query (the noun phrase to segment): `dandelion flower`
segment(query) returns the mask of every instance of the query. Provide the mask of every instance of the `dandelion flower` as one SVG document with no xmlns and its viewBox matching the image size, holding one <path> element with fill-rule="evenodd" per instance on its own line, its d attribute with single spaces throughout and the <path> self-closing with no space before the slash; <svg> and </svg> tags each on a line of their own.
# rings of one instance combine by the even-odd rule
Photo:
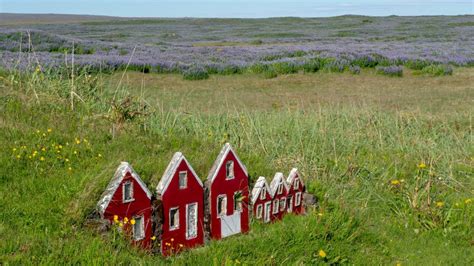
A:
<svg viewBox="0 0 474 266">
<path fill-rule="evenodd" d="M 114 215 L 113 218 L 114 221 L 118 221 L 118 215 Z"/>
<path fill-rule="evenodd" d="M 440 208 L 444 206 L 444 202 L 438 201 L 437 203 L 436 201 L 436 206 Z"/>
<path fill-rule="evenodd" d="M 423 163 L 418 164 L 418 168 L 421 169 L 422 169 L 426 168 L 426 164 L 422 162 Z"/>
<path fill-rule="evenodd" d="M 72 167 L 69 167 L 68 170 L 71 171 L 72 171 Z"/>
<path fill-rule="evenodd" d="M 51 133 L 53 131 L 51 130 L 53 129 L 49 128 L 47 130 L 48 133 Z"/>
<path fill-rule="evenodd" d="M 322 258 L 326 258 L 327 255 L 325 251 L 321 249 L 320 249 L 318 253 L 318 255 Z"/>
<path fill-rule="evenodd" d="M 69 162 L 69 159 L 67 158 L 65 158 L 65 162 Z"/>
<path fill-rule="evenodd" d="M 99 158 L 103 156 L 99 153 L 98 156 Z"/>
<path fill-rule="evenodd" d="M 42 147 L 44 148 L 40 149 L 44 152 L 46 151 L 46 148 Z"/>
<path fill-rule="evenodd" d="M 131 219 L 130 222 L 133 226 L 136 222 L 135 221 L 135 220 L 136 219 Z"/>
<path fill-rule="evenodd" d="M 36 133 L 39 134 L 40 134 L 40 130 L 36 130 Z"/>
<path fill-rule="evenodd" d="M 77 154 L 77 151 L 72 152 L 75 154 Z"/>
<path fill-rule="evenodd" d="M 472 199 L 468 198 L 470 199 L 466 199 L 465 202 L 464 200 L 465 204 L 468 204 L 472 202 Z"/>
<path fill-rule="evenodd" d="M 123 220 L 125 224 L 127 224 L 129 220 L 126 216 Z"/>
<path fill-rule="evenodd" d="M 46 137 L 46 133 L 43 133 L 42 136 L 45 137 Z"/>
<path fill-rule="evenodd" d="M 40 158 L 40 161 L 44 161 L 45 159 L 42 155 Z"/>
<path fill-rule="evenodd" d="M 123 227 L 123 223 L 121 221 L 119 224 L 119 227 Z"/>
<path fill-rule="evenodd" d="M 398 180 L 391 180 L 391 184 L 395 186 L 400 184 L 400 181 Z"/>
<path fill-rule="evenodd" d="M 17 155 L 16 158 L 19 159 L 22 157 L 19 155 Z"/>
<path fill-rule="evenodd" d="M 76 138 L 75 142 L 77 143 L 75 144 L 80 144 L 82 142 L 80 140 Z"/>
<path fill-rule="evenodd" d="M 399 261 L 398 263 L 397 261 L 396 266 L 401 266 L 402 265 Z"/>
<path fill-rule="evenodd" d="M 15 148 L 14 148 L 12 149 L 14 153 L 17 149 Z"/>
<path fill-rule="evenodd" d="M 156 236 L 152 236 L 151 239 L 153 241 L 157 240 L 156 239 Z"/>
</svg>

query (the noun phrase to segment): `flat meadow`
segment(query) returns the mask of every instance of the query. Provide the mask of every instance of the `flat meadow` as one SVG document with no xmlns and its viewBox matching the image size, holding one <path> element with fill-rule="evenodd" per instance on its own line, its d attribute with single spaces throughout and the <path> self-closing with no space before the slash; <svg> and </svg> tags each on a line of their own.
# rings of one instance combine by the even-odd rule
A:
<svg viewBox="0 0 474 266">
<path fill-rule="evenodd" d="M 39 59 L 58 55 L 55 51 L 37 55 L 31 52 L 3 50 L 3 59 L 25 57 L 27 63 L 3 64 L 0 73 L 0 204 L 0 263 L 5 264 L 164 264 L 191 265 L 287 264 L 426 265 L 471 265 L 474 261 L 474 145 L 473 133 L 474 71 L 472 67 L 472 51 L 455 36 L 462 30 L 449 28 L 443 40 L 430 43 L 435 48 L 454 43 L 466 49 L 448 50 L 446 57 L 401 60 L 384 56 L 375 66 L 363 66 L 357 71 L 350 71 L 356 61 L 347 61 L 340 71 L 334 71 L 334 62 L 343 59 L 316 55 L 312 47 L 304 53 L 284 52 L 290 58 L 301 58 L 311 66 L 317 61 L 316 69 L 303 64 L 287 73 L 275 62 L 263 71 L 254 71 L 259 62 L 247 61 L 236 73 L 214 72 L 204 66 L 207 78 L 186 79 L 186 71 L 208 54 L 188 52 L 196 56 L 179 71 L 145 71 L 144 65 L 129 68 L 134 49 L 123 55 L 124 66 L 113 70 L 74 68 L 72 64 L 44 66 Z M 87 222 L 101 194 L 121 161 L 129 161 L 153 192 L 174 152 L 183 152 L 201 178 L 205 178 L 224 142 L 231 142 L 248 169 L 252 184 L 259 176 L 272 177 L 278 170 L 287 175 L 293 166 L 301 171 L 308 191 L 316 196 L 317 202 L 305 216 L 288 215 L 280 222 L 268 225 L 253 220 L 250 233 L 229 238 L 167 258 L 151 254 L 130 246 L 126 240 L 112 232 L 100 233 Z M 183 48 L 173 38 L 171 29 L 187 31 L 191 22 L 122 20 L 125 28 L 144 24 L 149 31 L 160 26 L 160 37 L 174 40 L 160 46 L 181 49 L 218 49 L 222 43 L 229 49 L 244 49 L 247 45 L 272 49 L 246 36 L 249 27 L 265 27 L 258 37 L 263 42 L 274 42 L 275 33 L 266 21 L 223 21 L 236 26 L 226 32 L 206 20 L 192 20 L 192 24 L 208 32 L 210 26 L 216 37 L 203 41 L 196 35 L 178 34 L 185 44 L 200 42 Z M 94 27 L 111 27 L 105 18 L 81 20 L 68 24 L 49 21 L 29 27 L 64 35 L 67 28 L 92 36 L 76 35 L 83 40 L 105 35 Z M 430 18 L 432 32 L 438 32 L 438 23 L 459 27 L 471 26 L 472 16 L 450 18 Z M 319 42 L 318 32 L 305 29 L 301 32 L 277 36 L 281 42 L 293 43 L 312 36 L 311 42 Z M 373 22 L 384 18 L 343 18 L 329 20 L 330 25 L 349 25 L 348 21 L 357 20 L 381 31 Z M 331 26 L 320 34 L 341 41 L 357 37 L 348 32 L 334 34 Z M 382 74 L 376 67 L 396 66 L 403 70 L 403 76 Z M 399 18 L 406 32 L 413 26 L 406 21 L 427 18 Z M 438 75 L 429 68 L 449 66 L 450 70 Z M 2 26 L 5 32 L 30 24 L 16 22 L 15 26 Z M 122 35 L 109 38 L 124 38 L 118 45 L 130 45 L 131 41 Z M 294 20 L 280 19 L 272 22 L 286 25 Z M 415 35 L 415 42 L 421 42 L 418 38 L 442 38 Z M 455 65 L 448 57 L 463 58 Z M 229 60 L 218 67 L 229 70 Z M 395 40 L 402 45 L 407 45 L 408 40 Z M 78 65 L 87 55 L 78 55 Z M 125 29 L 122 34 L 139 34 Z M 317 20 L 304 23 L 326 24 Z M 398 18 L 386 18 L 389 24 Z"/>
</svg>

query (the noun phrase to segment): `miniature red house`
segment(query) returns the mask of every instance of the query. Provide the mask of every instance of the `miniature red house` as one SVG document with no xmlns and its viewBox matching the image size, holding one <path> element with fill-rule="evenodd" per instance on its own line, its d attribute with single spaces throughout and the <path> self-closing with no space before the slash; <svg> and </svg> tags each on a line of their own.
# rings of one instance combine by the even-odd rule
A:
<svg viewBox="0 0 474 266">
<path fill-rule="evenodd" d="M 236 154 L 229 143 L 226 143 L 217 158 L 209 174 L 206 182 L 207 196 L 206 220 L 208 222 L 210 237 L 214 239 L 220 239 L 232 235 L 249 231 L 249 201 L 248 174 L 246 168 Z"/>
<path fill-rule="evenodd" d="M 252 191 L 252 198 L 253 214 L 256 219 L 261 220 L 266 223 L 272 221 L 272 214 L 273 210 L 272 204 L 273 196 L 270 188 L 265 178 L 261 176 L 258 179 Z"/>
<path fill-rule="evenodd" d="M 152 194 L 138 175 L 127 162 L 122 162 L 116 171 L 114 176 L 103 193 L 98 204 L 98 210 L 102 218 L 106 219 L 115 224 L 125 231 L 131 233 L 133 242 L 146 248 L 150 248 L 152 234 L 151 213 L 151 200 Z"/>
<path fill-rule="evenodd" d="M 272 220 L 281 220 L 287 211 L 287 202 L 288 190 L 288 186 L 282 173 L 278 172 L 275 175 L 270 185 L 270 188 L 272 192 L 273 197 L 272 208 Z"/>
<path fill-rule="evenodd" d="M 293 168 L 290 173 L 287 179 L 288 188 L 287 205 L 287 209 L 288 213 L 303 214 L 305 213 L 303 202 L 303 195 L 305 191 L 305 187 L 303 182 L 297 169 Z"/>
<path fill-rule="evenodd" d="M 181 251 L 186 248 L 190 248 L 204 244 L 204 223 L 203 219 L 204 215 L 204 209 L 203 205 L 204 195 L 204 191 L 203 184 L 191 166 L 181 152 L 176 152 L 161 179 L 157 187 L 157 198 L 161 199 L 163 210 L 163 229 L 161 237 L 161 251 L 163 255 L 170 255 Z"/>
</svg>

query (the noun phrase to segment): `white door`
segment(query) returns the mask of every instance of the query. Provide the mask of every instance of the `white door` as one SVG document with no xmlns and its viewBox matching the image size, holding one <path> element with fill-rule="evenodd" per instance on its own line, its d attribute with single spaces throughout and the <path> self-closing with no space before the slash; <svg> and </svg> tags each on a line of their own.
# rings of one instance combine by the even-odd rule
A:
<svg viewBox="0 0 474 266">
<path fill-rule="evenodd" d="M 287 212 L 290 213 L 292 212 L 293 204 L 293 196 L 289 196 L 288 201 Z"/>
<path fill-rule="evenodd" d="M 186 207 L 186 237 L 187 239 L 191 239 L 197 237 L 197 219 L 198 211 L 197 207 L 198 205 L 197 203 L 193 203 L 191 204 L 187 204 Z"/>
<path fill-rule="evenodd" d="M 267 202 L 265 203 L 264 214 L 264 222 L 269 222 L 270 220 L 271 206 L 271 202 Z"/>
<path fill-rule="evenodd" d="M 221 237 L 223 238 L 232 235 L 237 234 L 241 232 L 241 212 L 237 211 L 234 214 L 226 216 L 227 215 L 220 216 L 221 222 Z"/>
</svg>

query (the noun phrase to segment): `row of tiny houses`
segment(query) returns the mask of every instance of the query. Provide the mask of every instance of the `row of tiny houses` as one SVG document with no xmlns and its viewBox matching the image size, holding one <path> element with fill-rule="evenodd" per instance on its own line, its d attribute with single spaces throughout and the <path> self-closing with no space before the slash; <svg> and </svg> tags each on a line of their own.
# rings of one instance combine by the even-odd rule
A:
<svg viewBox="0 0 474 266">
<path fill-rule="evenodd" d="M 211 170 L 204 185 L 182 153 L 176 152 L 156 188 L 156 196 L 153 196 L 139 176 L 128 163 L 122 162 L 98 203 L 98 210 L 101 217 L 116 225 L 122 230 L 130 234 L 134 243 L 143 247 L 160 251 L 164 255 L 174 254 L 184 249 L 203 245 L 206 239 L 219 239 L 239 233 L 249 232 L 250 212 L 248 174 L 247 170 L 228 142 L 222 149 Z M 277 173 L 269 187 L 264 177 L 259 178 L 252 191 L 253 215 L 258 219 L 262 219 L 266 222 L 282 218 L 285 213 L 293 212 L 297 214 L 305 213 L 302 201 L 304 187 L 297 170 L 293 169 L 286 181 L 281 173 Z"/>
</svg>

